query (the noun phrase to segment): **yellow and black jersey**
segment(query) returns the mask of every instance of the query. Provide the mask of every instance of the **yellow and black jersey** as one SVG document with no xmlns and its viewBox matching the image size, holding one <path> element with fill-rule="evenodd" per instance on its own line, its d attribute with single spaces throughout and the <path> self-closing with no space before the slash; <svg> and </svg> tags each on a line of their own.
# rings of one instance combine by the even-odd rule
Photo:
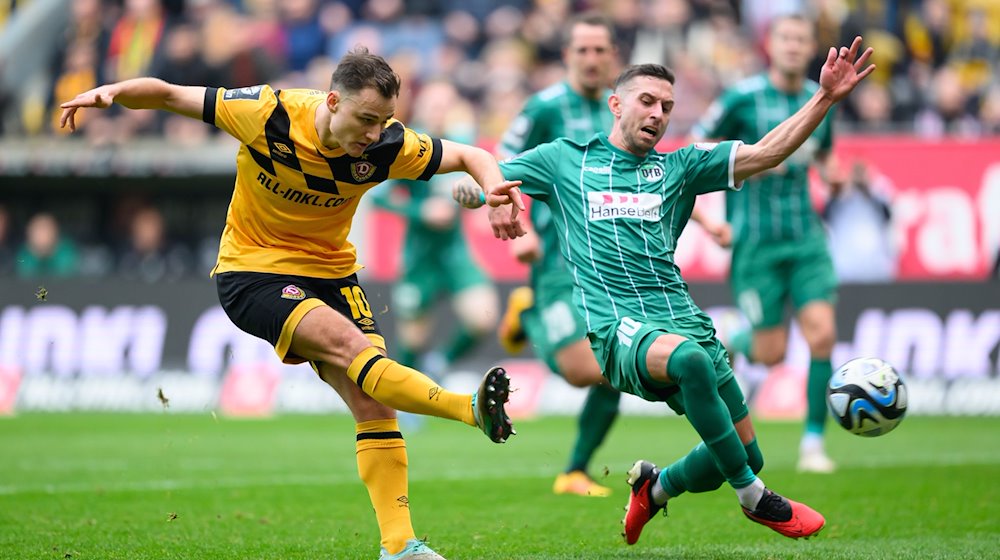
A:
<svg viewBox="0 0 1000 560">
<path fill-rule="evenodd" d="M 235 89 L 207 88 L 202 119 L 238 139 L 242 144 L 237 155 L 237 177 L 214 272 L 248 271 L 290 274 L 320 278 L 343 278 L 359 270 L 355 247 L 346 239 L 362 193 L 389 178 L 428 180 L 438 169 L 441 158 L 441 141 L 415 132 L 391 118 L 378 141 L 370 145 L 360 157 L 354 158 L 339 148 L 331 150 L 321 144 L 315 125 L 316 108 L 326 99 L 326 92 L 311 90 L 274 90 L 267 85 Z"/>
</svg>

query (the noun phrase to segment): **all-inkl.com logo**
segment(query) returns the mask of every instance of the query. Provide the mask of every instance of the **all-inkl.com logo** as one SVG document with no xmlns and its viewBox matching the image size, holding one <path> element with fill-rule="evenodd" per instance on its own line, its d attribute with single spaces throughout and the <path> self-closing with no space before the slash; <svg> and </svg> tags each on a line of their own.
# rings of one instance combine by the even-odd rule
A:
<svg viewBox="0 0 1000 560">
<path fill-rule="evenodd" d="M 296 300 L 301 300 L 305 298 L 305 293 L 301 289 L 294 285 L 288 285 L 282 289 L 281 297 L 285 299 Z"/>
</svg>

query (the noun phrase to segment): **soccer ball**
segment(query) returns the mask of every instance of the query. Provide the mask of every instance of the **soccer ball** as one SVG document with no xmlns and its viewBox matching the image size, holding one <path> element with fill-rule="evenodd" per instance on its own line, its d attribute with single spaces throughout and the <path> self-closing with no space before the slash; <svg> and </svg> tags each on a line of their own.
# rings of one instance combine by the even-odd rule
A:
<svg viewBox="0 0 1000 560">
<path fill-rule="evenodd" d="M 835 371 L 828 386 L 827 399 L 830 411 L 843 428 L 854 434 L 867 437 L 873 437 L 883 435 L 893 430 L 902 420 L 907 408 L 907 389 L 902 379 L 891 365 L 878 358 L 857 358 L 847 362 Z"/>
</svg>

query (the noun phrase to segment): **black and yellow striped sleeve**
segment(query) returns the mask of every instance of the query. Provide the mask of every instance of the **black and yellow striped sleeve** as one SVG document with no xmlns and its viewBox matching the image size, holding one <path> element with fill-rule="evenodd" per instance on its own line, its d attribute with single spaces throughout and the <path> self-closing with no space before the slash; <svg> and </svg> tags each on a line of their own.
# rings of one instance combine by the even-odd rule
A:
<svg viewBox="0 0 1000 560">
<path fill-rule="evenodd" d="M 442 155 L 441 140 L 422 133 L 418 133 L 408 128 L 403 128 L 400 140 L 401 146 L 390 168 L 389 178 L 402 179 L 413 179 L 425 181 L 431 178 L 439 169 Z"/>
<path fill-rule="evenodd" d="M 277 102 L 276 97 L 271 87 L 267 85 L 260 85 L 235 89 L 213 88 L 206 88 L 205 100 L 202 120 L 217 127 L 246 144 L 250 143 L 260 135 Z"/>
</svg>

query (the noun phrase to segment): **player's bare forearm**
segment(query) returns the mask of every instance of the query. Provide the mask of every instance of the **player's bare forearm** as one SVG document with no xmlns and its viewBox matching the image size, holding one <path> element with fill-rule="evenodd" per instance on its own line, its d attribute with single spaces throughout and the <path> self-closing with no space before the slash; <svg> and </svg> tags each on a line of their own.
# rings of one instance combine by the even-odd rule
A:
<svg viewBox="0 0 1000 560">
<path fill-rule="evenodd" d="M 750 145 L 742 145 L 738 149 L 734 166 L 734 178 L 737 183 L 753 175 L 777 166 L 797 150 L 820 124 L 835 103 L 821 91 L 818 91 L 800 110 L 774 128 L 757 143 Z"/>
<path fill-rule="evenodd" d="M 518 210 L 524 210 L 524 205 L 518 187 L 521 181 L 506 181 L 494 157 L 488 152 L 480 148 L 463 144 L 442 140 L 442 159 L 437 173 L 446 173 L 456 171 L 463 171 L 469 174 L 479 185 L 483 186 L 486 196 L 486 203 L 492 206 L 512 203 Z"/>
<path fill-rule="evenodd" d="M 81 108 L 107 108 L 114 102 L 131 109 L 155 109 L 166 110 L 197 119 L 201 119 L 204 106 L 205 86 L 179 86 L 154 78 L 137 78 L 98 87 L 79 94 L 73 99 L 59 105 L 63 111 L 60 121 L 60 127 L 69 124 L 71 130 L 75 130 L 75 113 Z"/>
</svg>

